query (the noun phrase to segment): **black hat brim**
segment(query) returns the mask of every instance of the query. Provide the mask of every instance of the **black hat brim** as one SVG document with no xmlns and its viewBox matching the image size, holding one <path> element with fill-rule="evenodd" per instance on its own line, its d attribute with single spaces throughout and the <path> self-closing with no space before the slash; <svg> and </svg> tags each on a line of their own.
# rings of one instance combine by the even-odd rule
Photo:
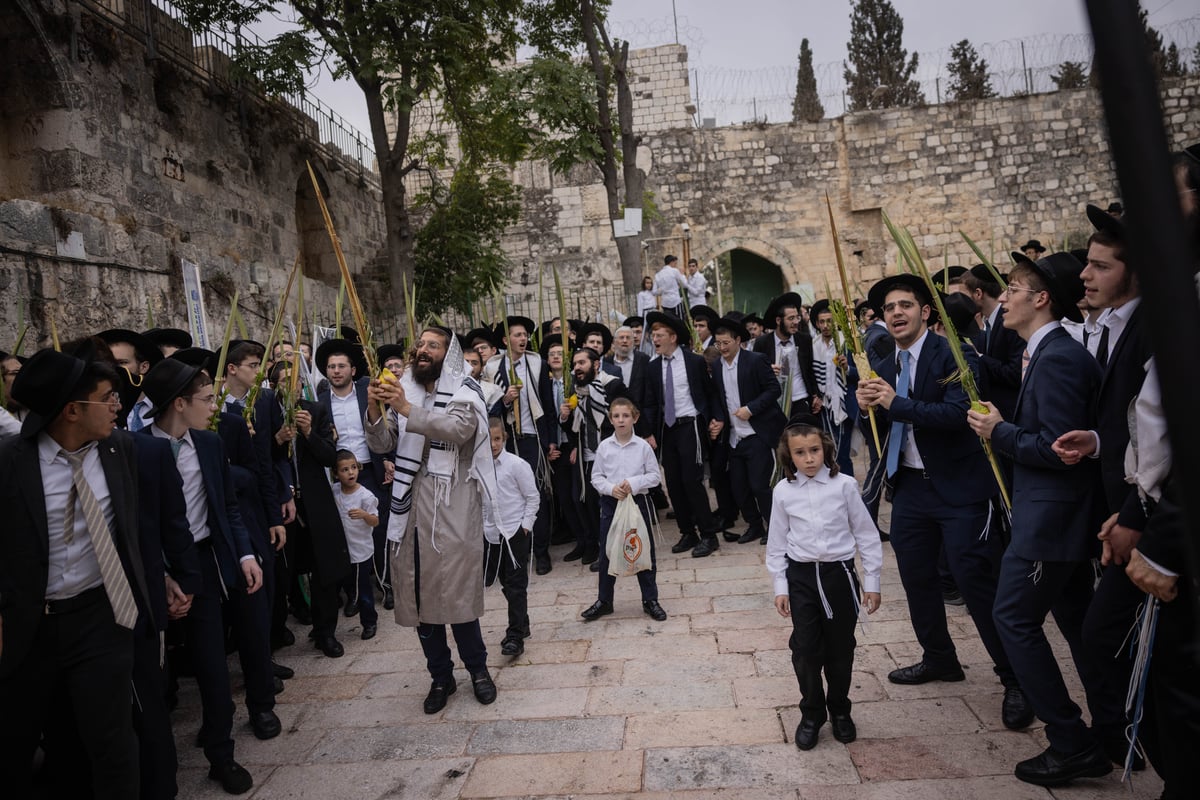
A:
<svg viewBox="0 0 1200 800">
<path fill-rule="evenodd" d="M 786 292 L 773 299 L 768 306 L 764 315 L 765 323 L 771 326 L 775 326 L 781 309 L 787 307 L 796 307 L 798 310 L 803 308 L 803 299 L 797 292 Z"/>
<path fill-rule="evenodd" d="M 110 345 L 123 342 L 133 345 L 137 352 L 143 355 L 152 367 L 163 359 L 161 351 L 154 341 L 142 334 L 128 329 L 108 329 L 95 335 Z"/>
<path fill-rule="evenodd" d="M 174 347 L 178 349 L 187 349 L 193 347 L 193 340 L 189 332 L 175 328 L 154 328 L 143 332 L 143 336 L 152 341 L 155 345 L 160 347 L 164 345 Z"/>
<path fill-rule="evenodd" d="M 199 366 L 203 369 L 212 377 L 217 378 L 216 374 L 219 358 L 218 354 L 207 349 L 195 347 L 177 349 L 169 358 L 181 361 L 186 364 L 193 366 Z"/>
<path fill-rule="evenodd" d="M 337 354 L 346 355 L 357 372 L 356 378 L 367 376 L 368 366 L 361 345 L 342 339 L 331 339 L 321 344 L 314 355 L 314 362 L 321 375 L 326 375 L 326 368 L 329 358 Z"/>
<path fill-rule="evenodd" d="M 719 331 L 723 329 L 727 329 L 743 343 L 749 341 L 750 335 L 745 325 L 740 321 L 729 316 L 716 320 L 712 327 L 714 335 Z"/>
<path fill-rule="evenodd" d="M 160 414 L 178 397 L 187 389 L 202 370 L 202 366 L 194 366 L 173 359 L 164 361 L 152 368 L 143 381 L 142 390 L 154 405 L 144 416 L 148 418 L 155 418 Z M 171 366 L 169 377 L 156 381 L 155 370 L 161 371 Z M 173 364 L 178 364 L 180 368 L 175 368 Z"/>
<path fill-rule="evenodd" d="M 21 425 L 21 436 L 26 438 L 37 435 L 59 415 L 77 388 L 86 370 L 86 362 L 79 358 L 47 349 L 33 354 L 23 365 L 12 386 L 12 398 L 30 410 Z"/>
<path fill-rule="evenodd" d="M 932 306 L 934 305 L 931 291 L 922 278 L 915 275 L 905 273 L 886 277 L 875 283 L 869 290 L 867 301 L 876 313 L 882 318 L 884 302 L 888 293 L 896 288 L 907 289 L 920 299 L 922 304 Z"/>
<path fill-rule="evenodd" d="M 710 326 L 721 318 L 716 310 L 707 305 L 699 304 L 690 308 L 690 315 L 693 321 L 701 319 L 707 320 Z"/>
<path fill-rule="evenodd" d="M 1086 211 L 1089 221 L 1097 231 L 1104 231 L 1112 234 L 1122 239 L 1125 239 L 1125 227 L 1122 221 L 1096 206 L 1090 204 L 1086 206 Z"/>
<path fill-rule="evenodd" d="M 392 358 L 398 358 L 403 359 L 405 354 L 405 348 L 399 344 L 386 344 L 381 346 L 377 350 L 377 360 L 381 366 L 388 360 Z M 460 347 L 465 350 L 467 347 L 460 338 Z"/>
<path fill-rule="evenodd" d="M 1080 277 L 1083 267 L 1076 256 L 1067 252 L 1057 252 L 1036 260 L 1032 260 L 1020 253 L 1012 252 L 1014 263 L 1029 267 L 1039 275 L 1052 299 L 1067 319 L 1077 323 L 1083 322 L 1084 316 L 1077 304 L 1084 295 L 1084 286 Z"/>
<path fill-rule="evenodd" d="M 655 324 L 663 324 L 670 328 L 676 334 L 678 343 L 682 344 L 690 342 L 690 334 L 686 324 L 683 320 L 671 314 L 659 311 L 651 311 L 646 314 L 646 329 L 652 330 Z"/>
<path fill-rule="evenodd" d="M 610 350 L 613 342 L 613 334 L 606 326 L 600 323 L 591 323 L 584 326 L 582 330 L 577 333 L 576 341 L 582 344 L 591 333 L 599 333 L 602 338 L 602 342 L 603 352 L 600 353 L 602 356 Z"/>
</svg>

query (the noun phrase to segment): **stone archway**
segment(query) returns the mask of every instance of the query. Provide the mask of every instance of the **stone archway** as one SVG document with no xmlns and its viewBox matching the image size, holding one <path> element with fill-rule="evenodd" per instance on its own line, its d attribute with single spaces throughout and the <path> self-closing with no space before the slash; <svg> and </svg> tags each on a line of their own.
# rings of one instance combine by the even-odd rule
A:
<svg viewBox="0 0 1200 800">
<path fill-rule="evenodd" d="M 705 255 L 701 262 L 719 261 L 721 265 L 721 289 L 726 301 L 725 310 L 735 310 L 761 314 L 772 298 L 787 290 L 789 284 L 787 277 L 794 272 L 792 261 L 786 252 L 769 242 L 747 237 L 733 237 L 721 241 L 703 251 Z"/>
<path fill-rule="evenodd" d="M 309 174 L 305 169 L 297 180 L 295 208 L 297 239 L 302 257 L 303 273 L 306 277 L 336 285 L 340 282 L 340 271 L 333 248 Z M 319 186 L 328 206 L 331 202 L 328 184 L 320 171 L 314 169 Z M 330 210 L 331 219 L 334 213 Z"/>
</svg>

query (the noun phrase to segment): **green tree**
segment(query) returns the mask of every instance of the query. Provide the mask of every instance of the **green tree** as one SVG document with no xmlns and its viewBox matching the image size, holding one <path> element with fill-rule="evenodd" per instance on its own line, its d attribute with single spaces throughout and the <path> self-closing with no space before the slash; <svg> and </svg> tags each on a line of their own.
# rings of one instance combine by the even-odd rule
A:
<svg viewBox="0 0 1200 800">
<path fill-rule="evenodd" d="M 1082 63 L 1068 61 L 1059 65 L 1057 73 L 1051 74 L 1051 79 L 1055 84 L 1057 90 L 1068 90 L 1085 88 L 1088 84 L 1088 78 Z"/>
<path fill-rule="evenodd" d="M 951 48 L 951 61 L 948 67 L 950 74 L 949 97 L 955 101 L 966 101 L 988 99 L 996 96 L 990 82 L 987 61 L 981 58 L 973 45 L 964 38 Z"/>
<path fill-rule="evenodd" d="M 921 104 L 926 100 L 914 76 L 919 62 L 915 52 L 910 56 L 902 44 L 903 21 L 889 0 L 852 0 L 850 39 L 848 43 L 848 63 L 844 63 L 844 77 L 847 84 L 851 111 Z"/>
<path fill-rule="evenodd" d="M 414 170 L 444 170 L 462 162 L 480 176 L 489 162 L 511 163 L 523 157 L 531 144 L 527 126 L 521 125 L 519 107 L 497 94 L 510 88 L 500 75 L 519 44 L 521 0 L 287 0 L 301 27 L 275 36 L 263 46 L 244 46 L 237 54 L 236 65 L 268 93 L 302 91 L 307 71 L 327 65 L 336 77 L 351 79 L 363 93 L 380 177 L 386 229 L 386 254 L 394 299 L 401 298 L 401 278 L 414 279 L 413 223 L 404 181 Z M 176 0 L 193 28 L 215 27 L 235 37 L 241 29 L 277 11 L 277 0 Z M 451 194 L 465 186 L 501 190 L 494 176 L 479 182 L 450 180 Z M 456 269 L 487 276 L 493 264 L 490 254 L 479 263 L 459 263 Z M 417 124 L 421 114 L 433 114 L 433 124 Z M 434 207 L 433 216 L 450 212 Z M 445 241 L 431 236 L 424 243 Z M 427 276 L 417 274 L 417 286 Z"/>
<path fill-rule="evenodd" d="M 1186 62 L 1181 56 L 1179 49 L 1175 43 L 1171 43 L 1166 50 L 1163 66 L 1163 77 L 1181 77 L 1186 76 L 1189 72 Z"/>
<path fill-rule="evenodd" d="M 801 43 L 798 60 L 796 91 L 792 109 L 792 122 L 815 122 L 821 120 L 824 116 L 825 112 L 819 97 L 813 65 L 812 52 L 809 45 L 809 41 L 806 37 Z"/>
</svg>

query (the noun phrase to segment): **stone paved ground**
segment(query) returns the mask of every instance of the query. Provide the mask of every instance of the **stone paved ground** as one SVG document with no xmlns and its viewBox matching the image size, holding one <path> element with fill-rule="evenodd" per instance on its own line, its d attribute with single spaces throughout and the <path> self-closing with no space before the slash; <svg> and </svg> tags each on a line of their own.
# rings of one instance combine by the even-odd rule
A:
<svg viewBox="0 0 1200 800">
<path fill-rule="evenodd" d="M 414 630 L 397 627 L 386 614 L 374 641 L 361 642 L 357 621 L 341 618 L 339 634 L 347 655 L 328 660 L 307 646 L 304 629 L 292 622 L 299 642 L 276 657 L 297 671 L 276 705 L 285 732 L 271 742 L 256 741 L 240 707 L 235 725 L 237 757 L 255 776 L 252 798 L 448 800 L 452 798 L 678 798 L 692 800 L 913 800 L 993 798 L 1006 800 L 1118 798 L 1131 796 L 1114 775 L 1051 792 L 1013 779 L 1013 765 L 1046 747 L 1039 723 L 1029 732 L 1006 731 L 1000 720 L 1001 694 L 969 617 L 961 607 L 948 609 L 951 628 L 967 673 L 966 682 L 905 687 L 887 683 L 887 671 L 919 659 L 893 556 L 886 544 L 882 607 L 859 634 L 852 696 L 859 739 L 847 747 L 833 740 L 826 725 L 816 749 L 801 753 L 793 744 L 799 700 L 787 645 L 791 625 L 775 613 L 761 545 L 726 545 L 706 560 L 674 556 L 660 546 L 658 581 L 668 620 L 658 624 L 642 613 L 635 579 L 618 579 L 615 614 L 589 625 L 578 614 L 595 600 L 595 575 L 579 565 L 560 563 L 565 547 L 556 547 L 554 570 L 530 586 L 531 638 L 523 655 L 513 660 L 498 655 L 506 619 L 500 588 L 489 589 L 483 627 L 499 699 L 491 706 L 478 705 L 460 668 L 460 688 L 442 712 L 428 717 L 420 708 L 430 682 Z M 190 745 L 200 722 L 194 684 L 186 682 L 175 721 L 181 764 L 181 799 L 225 797 L 206 776 L 203 754 Z M 1156 798 L 1162 785 L 1150 772 L 1134 780 L 1132 798 Z M 1079 683 L 1059 640 L 1068 686 L 1081 699 Z M 677 529 L 668 521 L 663 534 L 672 543 Z"/>
</svg>

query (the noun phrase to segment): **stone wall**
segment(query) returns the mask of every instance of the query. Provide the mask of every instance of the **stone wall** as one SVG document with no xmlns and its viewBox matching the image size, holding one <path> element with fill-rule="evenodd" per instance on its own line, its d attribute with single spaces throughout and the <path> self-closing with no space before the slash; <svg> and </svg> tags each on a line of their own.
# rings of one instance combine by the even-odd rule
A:
<svg viewBox="0 0 1200 800">
<path fill-rule="evenodd" d="M 10 346 L 16 335 L 18 298 L 24 298 L 30 343 L 47 341 L 50 315 L 63 335 L 115 326 L 144 327 L 149 305 L 157 324 L 186 326 L 179 260 L 198 262 L 206 286 L 210 325 L 223 325 L 233 290 L 240 290 L 243 312 L 254 335 L 265 336 L 293 261 L 303 250 L 309 295 L 329 309 L 338 286 L 337 270 L 304 162 L 313 161 L 353 270 L 368 274 L 377 263 L 385 236 L 375 176 L 360 176 L 354 166 L 314 140 L 316 124 L 288 104 L 263 100 L 206 74 L 223 59 L 210 48 L 196 49 L 197 62 L 168 54 L 164 38 L 158 59 L 147 61 L 147 45 L 123 19 L 58 0 L 16 0 L 0 13 L 0 195 L 0 347 Z M 185 44 L 190 33 L 162 17 L 160 31 L 173 29 Z M 364 274 L 362 292 L 370 296 L 378 280 Z"/>
</svg>

